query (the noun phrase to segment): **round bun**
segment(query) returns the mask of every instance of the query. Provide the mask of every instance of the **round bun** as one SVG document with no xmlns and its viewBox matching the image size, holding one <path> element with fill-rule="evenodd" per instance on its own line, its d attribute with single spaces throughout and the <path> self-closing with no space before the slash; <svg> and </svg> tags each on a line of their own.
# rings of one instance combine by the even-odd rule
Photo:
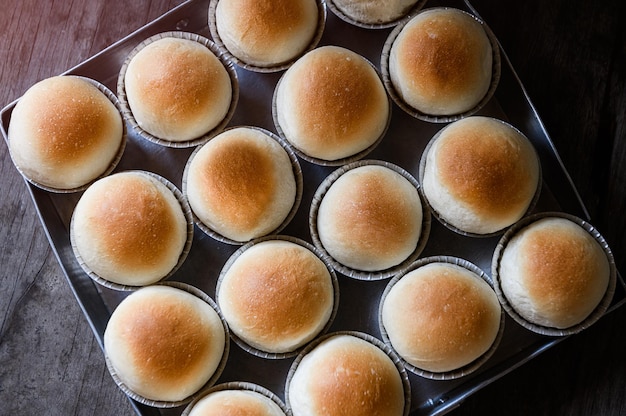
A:
<svg viewBox="0 0 626 416">
<path fill-rule="evenodd" d="M 114 373 L 125 386 L 133 392 L 149 400 L 175 402 L 184 400 L 204 386 L 218 370 L 225 351 L 226 334 L 223 324 L 216 310 L 208 303 L 188 292 L 174 287 L 156 285 L 139 289 L 124 299 L 113 312 L 105 330 L 104 339 L 105 352 Z"/>
<path fill-rule="evenodd" d="M 519 220 L 531 207 L 540 185 L 540 167 L 537 155 L 530 141 L 517 130 L 505 122 L 491 118 L 479 116 L 473 116 L 452 123 L 435 136 L 425 155 L 422 181 L 423 193 L 433 209 L 444 222 L 462 232 L 486 235 L 498 232 Z"/>
<path fill-rule="evenodd" d="M 423 214 L 421 201 L 417 188 L 409 180 L 393 169 L 380 165 L 362 165 L 346 171 L 332 184 L 322 198 L 317 214 L 317 233 L 322 246 L 336 261 L 350 268 L 365 271 L 381 271 L 397 265 L 405 260 L 416 250 L 422 231 Z"/>
<path fill-rule="evenodd" d="M 235 389 L 226 389 L 212 392 L 211 392 L 194 404 L 187 416 L 240 416 L 244 415 L 255 416 L 285 416 L 283 410 L 272 400 L 268 397 L 260 393 L 251 390 Z"/>
<path fill-rule="evenodd" d="M 238 127 L 223 132 L 202 146 L 191 158 L 186 173 L 185 192 L 193 211 L 203 224 L 226 238 L 239 242 L 247 241 L 267 234 L 277 229 L 287 218 L 296 202 L 297 192 L 297 181 L 292 162 L 287 152 L 278 141 L 259 129 L 244 127 Z"/>
<path fill-rule="evenodd" d="M 229 74 L 224 65 L 209 48 L 197 41 L 175 37 L 165 37 L 149 43 L 129 59 L 123 79 L 126 98 L 133 116 L 140 128 L 159 139 L 172 142 L 183 142 L 199 138 L 218 126 L 225 118 L 229 110 L 233 96 L 233 89 Z"/>
<path fill-rule="evenodd" d="M 409 11 L 419 0 L 331 0 L 332 4 L 343 14 L 356 22 L 375 25 L 388 23 L 396 20 L 406 15 Z"/>
<path fill-rule="evenodd" d="M 334 306 L 334 286 L 332 277 L 325 263 L 321 261 L 315 253 L 297 243 L 283 240 L 268 240 L 248 246 L 222 273 L 217 292 L 217 301 L 233 334 L 255 349 L 271 353 L 288 353 L 294 351 L 318 335 L 324 328 L 331 318 Z"/>
<path fill-rule="evenodd" d="M 335 46 L 324 46 L 307 53 L 286 71 L 277 86 L 274 111 L 278 129 L 295 148 L 309 157 L 326 161 L 333 161 L 354 155 L 374 145 L 384 133 L 387 127 L 390 111 L 389 101 L 380 77 L 372 65 L 361 56 L 347 49 Z"/>
<path fill-rule="evenodd" d="M 78 257 L 88 269 L 104 280 L 123 285 L 141 286 L 153 283 L 162 279 L 176 267 L 183 252 L 188 238 L 187 231 L 188 222 L 180 202 L 171 190 L 157 177 L 141 171 L 129 171 L 115 174 L 97 181 L 87 189 L 78 202 L 73 213 L 70 229 L 72 245 Z"/>
<path fill-rule="evenodd" d="M 460 10 L 451 8 L 436 8 L 425 10 L 416 15 L 404 26 L 391 46 L 389 61 L 389 73 L 392 84 L 397 93 L 406 104 L 427 115 L 453 115 L 466 112 L 477 106 L 489 90 L 492 78 L 492 45 L 482 25 L 472 16 Z"/>
<path fill-rule="evenodd" d="M 13 162 L 24 176 L 37 185 L 62 190 L 72 190 L 84 186 L 107 172 L 112 166 L 123 145 L 124 130 L 122 116 L 117 108 L 109 98 L 90 81 L 76 76 L 55 76 L 41 81 L 30 87 L 17 103 L 13 110 L 8 130 L 8 145 Z"/>
<path fill-rule="evenodd" d="M 381 317 L 384 328 L 395 351 L 408 363 L 417 368 L 431 372 L 447 372 L 459 369 L 471 363 L 489 350 L 494 343 L 500 330 L 502 312 L 496 293 L 481 277 L 465 268 L 451 263 L 433 262 L 422 266 L 402 276 L 391 288 L 383 300 Z"/>
<path fill-rule="evenodd" d="M 318 27 L 318 6 L 316 0 L 218 0 L 215 12 L 215 24 L 219 37 L 229 52 L 244 63 L 261 67 L 269 67 L 278 65 L 296 58 L 303 53 L 312 43 Z"/>
<path fill-rule="evenodd" d="M 547 217 L 534 222 L 525 227 L 513 236 L 504 249 L 498 267 L 498 277 L 501 289 L 507 301 L 517 313 L 529 322 L 546 327 L 563 329 L 577 325 L 587 318 L 599 304 L 606 292 L 609 284 L 610 268 L 606 254 L 598 242 L 582 227 L 566 218 Z"/>
<path fill-rule="evenodd" d="M 302 357 L 288 383 L 287 391 L 288 401 L 294 416 L 350 415 L 355 416 L 400 416 L 404 414 L 405 401 L 402 377 L 394 363 L 385 352 L 373 344 L 357 336 L 338 334 L 328 338 Z"/>
</svg>

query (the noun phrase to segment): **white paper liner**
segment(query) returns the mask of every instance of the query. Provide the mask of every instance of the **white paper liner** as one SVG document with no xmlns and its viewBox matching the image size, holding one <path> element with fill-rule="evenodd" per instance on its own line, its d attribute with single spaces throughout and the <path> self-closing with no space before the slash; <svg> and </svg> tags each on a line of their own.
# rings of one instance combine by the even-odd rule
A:
<svg viewBox="0 0 626 416">
<path fill-rule="evenodd" d="M 225 340 L 225 344 L 223 354 L 221 360 L 214 373 L 203 387 L 200 388 L 197 392 L 182 400 L 178 401 L 159 401 L 146 398 L 132 391 L 119 377 L 108 356 L 105 350 L 105 360 L 107 368 L 117 386 L 129 397 L 138 402 L 151 407 L 160 408 L 172 408 L 186 405 L 201 395 L 215 384 L 221 375 L 226 365 L 230 350 L 228 326 L 216 303 L 205 293 L 199 289 L 191 285 L 180 282 L 169 281 L 158 283 L 158 285 L 170 286 L 187 292 L 201 299 L 212 307 L 216 311 L 220 318 L 224 330 Z"/>
<path fill-rule="evenodd" d="M 471 109 L 461 113 L 450 115 L 433 115 L 424 113 L 407 104 L 402 98 L 397 91 L 391 80 L 389 70 L 389 59 L 391 50 L 393 43 L 410 19 L 404 19 L 401 24 L 396 25 L 389 35 L 383 47 L 381 55 L 381 70 L 384 84 L 393 101 L 405 112 L 413 117 L 426 122 L 433 123 L 449 123 L 477 113 L 490 101 L 494 94 L 499 82 L 501 74 L 501 60 L 499 42 L 491 30 L 481 19 L 470 13 L 459 9 L 462 12 L 470 16 L 480 23 L 485 31 L 490 41 L 492 48 L 492 76 L 490 86 L 484 97 L 480 100 L 478 104 Z M 420 13 L 435 9 L 451 9 L 448 7 L 435 7 L 420 10 L 414 17 Z"/>
<path fill-rule="evenodd" d="M 351 16 L 340 9 L 335 2 L 335 0 L 327 0 L 327 7 L 338 17 L 342 20 L 352 25 L 366 29 L 384 29 L 391 28 L 401 23 L 408 18 L 421 10 L 427 2 L 427 0 L 418 0 L 415 5 L 414 5 L 402 15 L 395 19 L 388 21 L 383 21 L 375 23 L 360 21 Z"/>
<path fill-rule="evenodd" d="M 213 41 L 198 34 L 180 31 L 169 31 L 160 33 L 149 37 L 135 47 L 127 56 L 121 67 L 117 82 L 117 92 L 121 106 L 123 116 L 137 135 L 153 143 L 163 146 L 174 148 L 187 148 L 197 146 L 209 140 L 224 129 L 228 124 L 235 113 L 239 97 L 239 85 L 237 73 L 233 63 L 231 63 Z M 220 123 L 208 132 L 197 138 L 185 141 L 172 141 L 165 138 L 158 137 L 146 131 L 140 127 L 135 118 L 128 102 L 125 85 L 125 75 L 129 64 L 133 57 L 146 46 L 154 42 L 165 38 L 176 38 L 194 41 L 206 47 L 220 60 L 230 77 L 232 92 L 231 102 L 227 113 Z"/>
<path fill-rule="evenodd" d="M 293 205 L 290 211 L 283 221 L 278 227 L 265 235 L 272 235 L 280 233 L 293 219 L 297 212 L 302 200 L 304 184 L 302 169 L 298 159 L 291 146 L 284 140 L 271 131 L 259 127 L 251 126 L 235 126 L 225 129 L 223 132 L 236 128 L 250 128 L 262 132 L 279 143 L 286 152 L 291 162 L 293 172 L 296 185 L 296 193 Z M 193 220 L 200 230 L 215 240 L 231 245 L 243 245 L 249 241 L 240 241 L 229 238 L 221 234 L 207 225 L 191 210 L 193 216 Z M 189 167 L 193 159 L 203 146 L 199 145 L 191 154 L 184 168 L 183 174 L 182 185 L 183 194 L 186 199 L 188 194 L 187 187 L 187 180 Z"/>
<path fill-rule="evenodd" d="M 523 327 L 537 334 L 554 337 L 562 337 L 578 333 L 589 327 L 599 320 L 607 311 L 611 303 L 616 289 L 617 271 L 613 255 L 608 244 L 599 231 L 586 221 L 576 216 L 562 212 L 542 212 L 527 217 L 520 221 L 503 235 L 495 249 L 493 256 L 491 270 L 494 282 L 494 287 L 500 301 L 506 311 L 511 318 Z M 504 251 L 509 241 L 519 232 L 527 226 L 541 219 L 553 217 L 562 218 L 572 221 L 580 226 L 590 234 L 600 245 L 606 254 L 609 265 L 609 281 L 604 297 L 588 317 L 578 324 L 570 327 L 561 329 L 539 325 L 527 320 L 518 313 L 502 291 L 499 273 L 499 265 Z"/>
<path fill-rule="evenodd" d="M 371 159 L 373 160 L 363 160 L 350 163 L 339 168 L 326 177 L 318 187 L 313 197 L 310 208 L 309 221 L 309 226 L 312 240 L 316 248 L 322 252 L 329 258 L 332 265 L 337 272 L 354 279 L 367 281 L 382 280 L 390 277 L 399 272 L 417 259 L 427 244 L 431 227 L 431 214 L 425 202 L 420 185 L 412 175 L 400 167 L 389 162 Z M 387 269 L 376 271 L 366 271 L 348 267 L 332 257 L 324 247 L 319 236 L 317 222 L 319 208 L 323 198 L 332 185 L 344 174 L 353 169 L 369 165 L 373 165 L 382 166 L 390 169 L 399 174 L 410 182 L 416 189 L 420 198 L 423 213 L 421 233 L 415 249 L 407 258 L 400 263 Z"/>
<path fill-rule="evenodd" d="M 246 250 L 260 243 L 268 241 L 285 241 L 297 244 L 309 250 L 321 260 L 325 265 L 330 275 L 334 293 L 333 306 L 330 317 L 324 327 L 316 334 L 314 338 L 303 345 L 291 351 L 278 353 L 265 351 L 250 345 L 243 339 L 239 337 L 231 330 L 230 335 L 231 339 L 241 348 L 245 351 L 255 356 L 270 360 L 291 358 L 297 355 L 308 345 L 327 332 L 328 332 L 333 323 L 338 311 L 340 292 L 337 277 L 328 256 L 309 243 L 299 238 L 286 235 L 273 235 L 256 239 L 249 242 L 241 247 L 231 255 L 224 265 L 218 277 L 216 288 L 216 298 L 219 305 L 219 294 L 221 285 L 224 278 L 229 269 Z"/>
<path fill-rule="evenodd" d="M 231 53 L 225 45 L 218 32 L 216 22 L 216 8 L 219 0 L 210 0 L 208 11 L 208 23 L 211 36 L 216 45 L 222 52 L 227 59 L 243 69 L 253 72 L 262 73 L 269 73 L 278 72 L 287 69 L 298 59 L 306 53 L 316 48 L 321 40 L 325 27 L 326 18 L 327 14 L 326 9 L 326 4 L 324 0 L 316 0 L 318 11 L 318 19 L 317 28 L 311 41 L 307 47 L 299 54 L 286 62 L 282 62 L 267 66 L 262 66 L 248 63 Z"/>
<path fill-rule="evenodd" d="M 155 283 L 161 282 L 172 276 L 182 265 L 185 261 L 190 251 L 193 240 L 194 230 L 194 223 L 191 208 L 180 190 L 172 183 L 163 177 L 152 172 L 140 170 L 130 170 L 125 172 L 136 172 L 153 178 L 164 184 L 174 195 L 180 204 L 187 223 L 187 236 L 185 244 L 179 256 L 177 264 L 165 275 Z M 73 215 L 70 224 L 70 241 L 72 249 L 78 263 L 85 273 L 93 280 L 100 285 L 107 288 L 118 291 L 132 291 L 148 285 L 127 285 L 113 282 L 95 273 L 85 262 L 80 254 L 76 244 L 73 229 L 74 226 Z"/>
<path fill-rule="evenodd" d="M 474 264 L 464 259 L 452 256 L 433 256 L 420 259 L 391 279 L 387 285 L 381 297 L 378 313 L 379 328 L 384 342 L 393 349 L 393 345 L 383 324 L 382 315 L 383 304 L 388 294 L 396 283 L 408 273 L 428 264 L 435 263 L 447 263 L 456 265 L 466 269 L 487 283 L 494 290 L 494 284 L 487 274 Z M 404 366 L 411 372 L 422 377 L 434 380 L 451 380 L 460 378 L 472 373 L 477 370 L 488 361 L 498 348 L 504 332 L 505 320 L 505 313 L 503 308 L 501 308 L 499 331 L 494 341 L 488 350 L 473 361 L 455 370 L 443 372 L 435 372 L 422 369 L 408 362 L 397 353 Z"/>
</svg>

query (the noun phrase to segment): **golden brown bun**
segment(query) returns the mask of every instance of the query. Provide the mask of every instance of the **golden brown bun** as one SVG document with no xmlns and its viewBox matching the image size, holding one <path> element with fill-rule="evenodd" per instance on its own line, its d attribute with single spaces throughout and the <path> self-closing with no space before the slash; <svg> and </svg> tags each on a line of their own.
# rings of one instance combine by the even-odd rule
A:
<svg viewBox="0 0 626 416">
<path fill-rule="evenodd" d="M 273 66 L 292 60 L 305 51 L 312 42 L 318 26 L 318 9 L 316 0 L 221 0 L 217 3 L 215 21 L 219 36 L 228 50 L 236 57 L 248 64 L 263 67 Z"/>
<path fill-rule="evenodd" d="M 156 282 L 164 277 L 177 265 L 187 239 L 187 221 L 180 203 L 172 192 L 157 179 L 145 173 L 137 171 L 130 171 L 115 174 L 97 181 L 87 189 L 77 204 L 72 217 L 71 230 L 73 246 L 88 268 L 103 279 L 123 285 L 140 286 Z"/>
<path fill-rule="evenodd" d="M 345 15 L 358 22 L 370 24 L 381 24 L 391 22 L 402 17 L 416 4 L 418 0 L 331 0 L 334 5 Z"/>
<path fill-rule="evenodd" d="M 8 140 L 11 156 L 18 169 L 29 179 L 44 186 L 64 190 L 78 188 L 89 183 L 106 172 L 116 157 L 123 142 L 123 124 L 122 117 L 118 110 L 106 95 L 88 81 L 74 76 L 55 76 L 36 83 L 20 98 L 13 110 L 8 131 Z"/>
<path fill-rule="evenodd" d="M 218 368 L 224 354 L 225 342 L 225 332 L 220 317 L 210 305 L 199 298 L 183 290 L 166 286 L 149 286 L 135 291 L 122 301 L 112 314 L 104 335 L 104 347 L 108 358 L 118 377 L 129 389 L 143 397 L 151 400 L 176 402 L 184 399 L 196 392 L 208 382 Z"/>
<path fill-rule="evenodd" d="M 392 45 L 389 60 L 389 70 L 392 83 L 398 94 L 408 105 L 425 114 L 432 115 L 452 115 L 465 112 L 476 106 L 486 94 L 490 86 L 492 75 L 492 47 L 489 39 L 481 24 L 470 15 L 459 10 L 448 8 L 437 8 L 423 11 L 414 17 L 402 30 Z"/>
<path fill-rule="evenodd" d="M 416 187 L 400 174 L 387 167 L 376 165 L 366 165 L 349 170 L 333 183 L 324 196 L 319 206 L 317 221 L 317 227 L 320 240 L 325 250 L 338 262 L 350 268 L 366 271 L 380 271 L 394 266 L 405 260 L 416 248 L 421 235 L 423 214 L 421 201 Z"/>
<path fill-rule="evenodd" d="M 188 167 L 186 179 L 186 193 L 190 204 L 194 212 L 203 223 L 221 235 L 232 240 L 243 242 L 268 234 L 279 227 L 287 217 L 295 203 L 297 187 L 291 160 L 283 147 L 275 140 L 261 131 L 252 128 L 240 127 L 225 131 L 208 142 L 195 154 Z"/>
<path fill-rule="evenodd" d="M 383 85 L 375 69 L 361 56 L 347 49 L 335 46 L 322 46 L 306 54 L 287 70 L 277 86 L 276 99 L 276 114 L 278 123 L 288 141 L 295 147 L 310 157 L 331 161 L 351 156 L 366 149 L 375 143 L 385 131 L 390 111 L 388 99 Z"/>
<path fill-rule="evenodd" d="M 401 416 L 404 411 L 404 393 L 402 379 L 393 361 L 381 350 L 369 342 L 352 335 L 334 335 L 317 346 L 302 359 L 290 380 L 287 395 L 294 416 L 316 416 L 339 415 L 362 416 Z"/>
<path fill-rule="evenodd" d="M 539 220 L 524 228 L 510 240 L 503 252 L 498 271 L 501 288 L 506 298 L 515 311 L 531 323 L 548 327 L 564 329 L 579 324 L 597 307 L 607 290 L 610 274 L 609 263 L 606 255 L 599 243 L 584 229 L 570 220 L 552 217 Z"/>
<path fill-rule="evenodd" d="M 481 278 L 463 267 L 445 263 L 430 263 L 404 275 L 391 289 L 384 300 L 382 308 L 382 321 L 395 351 L 410 364 L 420 369 L 433 372 L 444 372 L 456 370 L 472 362 L 488 351 L 496 339 L 500 328 L 501 316 L 501 308 L 494 290 Z"/>
<path fill-rule="evenodd" d="M 151 42 L 130 59 L 125 73 L 124 82 L 127 100 L 133 115 L 139 126 L 147 132 L 163 140 L 178 142 L 196 139 L 207 133 L 217 126 L 227 115 L 232 99 L 233 90 L 230 77 L 222 62 L 217 58 L 209 48 L 196 41 L 170 37 Z"/>
<path fill-rule="evenodd" d="M 256 392 L 248 390 L 220 390 L 209 394 L 197 402 L 187 416 L 284 416 L 285 414 L 279 406 L 268 397 Z"/>
<path fill-rule="evenodd" d="M 294 351 L 312 339 L 324 328 L 331 316 L 334 303 L 334 291 L 331 276 L 325 264 L 312 252 L 306 248 L 295 243 L 281 240 L 270 240 L 253 245 L 241 254 L 226 272 L 222 275 L 217 295 L 217 301 L 232 332 L 252 347 L 262 351 L 273 353 L 284 353 Z"/>
<path fill-rule="evenodd" d="M 513 224 L 527 212 L 539 187 L 540 171 L 538 158 L 531 143 L 518 131 L 511 126 L 497 119 L 479 116 L 465 118 L 447 126 L 434 142 L 427 153 L 422 185 L 425 196 L 434 210 L 449 224 L 464 232 L 480 234 L 487 234 L 499 231 Z"/>
</svg>

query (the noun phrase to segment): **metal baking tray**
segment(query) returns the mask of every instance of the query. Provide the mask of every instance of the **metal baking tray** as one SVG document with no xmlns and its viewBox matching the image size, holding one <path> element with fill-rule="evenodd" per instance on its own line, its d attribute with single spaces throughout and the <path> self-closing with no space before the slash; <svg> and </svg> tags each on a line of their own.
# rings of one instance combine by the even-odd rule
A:
<svg viewBox="0 0 626 416">
<path fill-rule="evenodd" d="M 538 115 L 505 53 L 501 50 L 501 78 L 493 98 L 479 113 L 503 119 L 520 129 L 533 143 L 540 157 L 543 173 L 542 192 L 534 211 L 563 211 L 588 220 L 589 216 Z M 476 372 L 453 381 L 434 381 L 411 374 L 411 415 L 442 415 L 460 405 L 466 397 L 518 367 L 563 339 L 537 335 L 521 327 L 507 316 L 503 338 L 495 354 Z M 69 224 L 72 212 L 81 194 L 52 194 L 26 183 L 50 243 L 72 290 L 100 345 L 111 312 L 127 293 L 110 290 L 96 284 L 81 270 L 70 247 Z M 207 15 L 209 0 L 189 0 L 67 72 L 96 79 L 115 91 L 119 70 L 128 53 L 145 38 L 161 32 L 176 30 L 197 33 L 210 38 Z M 416 177 L 421 154 L 428 141 L 443 125 L 424 122 L 413 118 L 394 105 L 391 123 L 383 142 L 366 158 L 387 160 L 402 167 Z M 377 319 L 378 302 L 387 281 L 359 281 L 339 275 L 340 305 L 331 331 L 346 330 L 362 331 L 380 338 Z M 237 247 L 217 242 L 196 228 L 191 250 L 185 263 L 170 279 L 192 284 L 214 298 L 216 281 L 222 266 Z M 230 125 L 252 125 L 275 131 L 271 114 L 271 99 L 274 87 L 282 73 L 256 73 L 237 68 L 240 90 L 238 106 Z M 143 169 L 162 175 L 180 187 L 184 165 L 192 150 L 167 148 L 146 141 L 130 132 L 126 150 L 116 170 Z M 224 372 L 218 382 L 246 381 L 263 385 L 283 399 L 285 378 L 293 359 L 269 360 L 253 356 L 231 343 L 231 352 Z M 499 237 L 479 239 L 457 235 L 433 220 L 430 237 L 422 256 L 451 255 L 471 261 L 490 276 L 492 255 Z M 345 23 L 328 10 L 325 31 L 320 44 L 333 44 L 347 47 L 364 56 L 379 68 L 382 47 L 391 29 L 364 29 Z M 317 166 L 301 160 L 305 184 L 301 205 L 292 222 L 282 233 L 311 241 L 308 226 L 309 204 L 318 185 L 335 168 Z M 157 409 L 130 401 L 139 415 L 178 415 L 183 408 Z M 466 0 L 427 1 L 424 7 L 449 6 L 479 14 Z M 625 303 L 625 285 L 620 275 L 610 311 Z M 5 141 L 14 102 L 5 107 L 0 114 Z"/>
</svg>

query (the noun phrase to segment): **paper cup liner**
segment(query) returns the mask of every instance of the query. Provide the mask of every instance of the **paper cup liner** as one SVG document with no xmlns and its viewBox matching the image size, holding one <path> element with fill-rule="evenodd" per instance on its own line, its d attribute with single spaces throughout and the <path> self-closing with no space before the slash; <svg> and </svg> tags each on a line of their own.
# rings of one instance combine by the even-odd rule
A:
<svg viewBox="0 0 626 416">
<path fill-rule="evenodd" d="M 596 228 L 583 219 L 564 212 L 542 212 L 526 217 L 508 230 L 501 238 L 494 251 L 492 262 L 492 274 L 496 293 L 507 314 L 516 322 L 529 331 L 542 335 L 553 337 L 562 337 L 578 333 L 596 323 L 608 310 L 616 290 L 617 272 L 613 255 L 606 241 Z M 499 272 L 499 265 L 506 246 L 515 235 L 526 227 L 542 219 L 554 217 L 568 219 L 581 227 L 595 239 L 606 254 L 609 265 L 609 279 L 607 289 L 602 299 L 593 311 L 581 322 L 568 328 L 556 328 L 539 325 L 529 321 L 518 313 L 514 307 L 509 301 L 502 290 Z"/>
<path fill-rule="evenodd" d="M 228 128 L 223 131 L 226 132 L 235 128 L 250 128 L 261 132 L 278 142 L 285 151 L 290 159 L 296 185 L 296 195 L 291 209 L 283 221 L 278 227 L 262 236 L 257 236 L 256 239 L 267 235 L 272 235 L 280 233 L 286 226 L 290 224 L 297 212 L 302 200 L 304 185 L 303 173 L 298 159 L 292 148 L 280 137 L 268 130 L 259 127 L 249 126 L 238 126 Z M 240 241 L 232 239 L 223 235 L 206 224 L 191 210 L 195 224 L 197 225 L 199 229 L 212 238 L 220 242 L 231 245 L 243 245 L 249 241 Z M 187 183 L 190 165 L 197 153 L 202 149 L 202 145 L 194 149 L 187 162 L 183 172 L 182 189 L 186 199 L 188 195 Z"/>
<path fill-rule="evenodd" d="M 404 409 L 403 416 L 409 416 L 411 409 L 411 387 L 408 374 L 404 366 L 402 361 L 395 351 L 386 344 L 377 338 L 367 333 L 359 331 L 344 330 L 329 333 L 319 338 L 311 343 L 298 354 L 291 366 L 286 377 L 285 392 L 285 401 L 288 408 L 291 408 L 289 397 L 289 392 L 291 381 L 298 367 L 304 358 L 317 347 L 324 342 L 336 336 L 341 336 L 346 335 L 351 336 L 365 340 L 385 353 L 391 359 L 398 371 L 403 384 L 404 396 Z"/>
<path fill-rule="evenodd" d="M 235 55 L 226 47 L 217 29 L 216 18 L 216 11 L 218 0 L 210 0 L 208 11 L 208 24 L 211 36 L 216 45 L 222 52 L 225 57 L 236 65 L 248 71 L 259 73 L 269 73 L 278 72 L 287 69 L 304 54 L 316 48 L 322 37 L 324 30 L 327 15 L 325 1 L 321 0 L 316 0 L 318 11 L 317 27 L 313 37 L 308 45 L 298 54 L 291 59 L 284 62 L 280 62 L 263 66 L 256 64 L 249 63 Z"/>
<path fill-rule="evenodd" d="M 223 53 L 212 40 L 206 38 L 200 35 L 193 33 L 178 31 L 169 31 L 160 33 L 147 38 L 136 46 L 127 56 L 121 67 L 117 82 L 117 91 L 122 110 L 122 114 L 133 130 L 138 136 L 153 143 L 163 146 L 173 148 L 187 148 L 197 146 L 204 143 L 223 130 L 228 124 L 235 113 L 239 97 L 239 85 L 237 73 L 233 64 L 225 57 Z M 230 78 L 232 90 L 232 95 L 230 105 L 226 115 L 218 125 L 198 138 L 184 141 L 174 141 L 159 137 L 152 134 L 141 128 L 135 118 L 128 102 L 125 85 L 125 75 L 132 58 L 145 47 L 154 42 L 166 38 L 176 38 L 194 41 L 206 47 L 220 60 L 227 72 Z"/>
<path fill-rule="evenodd" d="M 313 244 L 330 259 L 331 264 L 336 271 L 346 276 L 354 279 L 368 281 L 383 280 L 396 274 L 413 262 L 419 257 L 428 242 L 431 226 L 431 214 L 426 204 L 420 186 L 414 177 L 402 168 L 389 162 L 378 160 L 361 160 L 340 167 L 325 178 L 316 190 L 311 203 L 309 218 L 309 226 Z M 317 223 L 320 204 L 330 188 L 341 176 L 355 168 L 372 165 L 383 166 L 399 174 L 410 182 L 417 189 L 422 207 L 423 218 L 420 236 L 415 249 L 408 257 L 398 264 L 387 269 L 375 271 L 365 271 L 346 266 L 334 258 L 324 247 L 319 235 Z"/>
<path fill-rule="evenodd" d="M 407 18 L 407 17 L 415 14 L 424 7 L 427 2 L 426 0 L 419 0 L 401 15 L 389 21 L 371 22 L 361 21 L 340 9 L 335 0 L 327 0 L 327 7 L 339 18 L 349 24 L 366 29 L 384 29 L 391 28 L 399 24 Z"/>
<path fill-rule="evenodd" d="M 230 268 L 238 259 L 243 253 L 257 244 L 269 241 L 284 241 L 293 243 L 301 246 L 309 250 L 323 262 L 330 275 L 334 295 L 333 306 L 330 316 L 324 327 L 310 340 L 304 343 L 291 351 L 283 352 L 270 352 L 251 345 L 244 339 L 235 334 L 231 329 L 230 333 L 230 337 L 240 348 L 249 353 L 260 358 L 274 360 L 291 358 L 297 355 L 309 344 L 327 332 L 328 332 L 333 323 L 338 311 L 340 292 L 337 277 L 328 257 L 311 244 L 299 238 L 285 235 L 276 235 L 259 238 L 251 241 L 241 247 L 231 255 L 224 265 L 217 280 L 216 293 L 216 298 L 219 306 L 220 292 L 220 288 L 225 276 Z"/>
<path fill-rule="evenodd" d="M 516 221 L 507 226 L 495 231 L 487 233 L 479 233 L 469 232 L 459 228 L 446 220 L 442 214 L 432 207 L 425 192 L 424 193 L 424 198 L 426 205 L 433 215 L 443 226 L 457 234 L 468 237 L 477 238 L 489 238 L 501 235 L 508 229 L 518 221 Z M 421 156 L 418 171 L 418 177 L 423 190 L 425 169 L 429 152 L 436 141 L 449 125 L 439 130 L 428 142 Z M 530 215 L 534 210 L 541 195 L 543 181 L 542 176 L 543 178 L 541 162 L 535 148 L 531 144 L 537 158 L 538 164 L 538 178 L 537 187 L 533 196 L 525 212 L 520 219 Z M 518 132 L 522 137 L 526 137 L 519 129 L 502 120 L 497 120 Z"/>
<path fill-rule="evenodd" d="M 188 404 L 198 397 L 202 395 L 215 384 L 220 377 L 226 365 L 230 350 L 228 325 L 216 304 L 208 295 L 199 289 L 191 285 L 180 282 L 169 281 L 158 283 L 160 285 L 168 286 L 185 291 L 201 299 L 212 307 L 217 313 L 221 320 L 225 336 L 225 344 L 223 354 L 220 362 L 212 376 L 209 379 L 198 391 L 184 399 L 177 401 L 162 401 L 149 399 L 142 396 L 133 391 L 122 381 L 105 351 L 105 360 L 107 368 L 115 383 L 127 396 L 141 404 L 156 408 L 171 408 L 183 406 Z"/>
<path fill-rule="evenodd" d="M 404 112 L 417 119 L 431 123 L 449 123 L 472 115 L 480 111 L 492 98 L 499 83 L 501 74 L 501 60 L 499 42 L 489 27 L 480 19 L 474 15 L 461 10 L 464 13 L 470 16 L 480 23 L 485 31 L 490 41 L 492 48 L 492 74 L 490 86 L 488 90 L 481 100 L 472 108 L 464 112 L 450 115 L 434 115 L 425 113 L 413 107 L 404 101 L 391 80 L 389 65 L 390 52 L 394 42 L 402 30 L 411 19 L 405 19 L 392 30 L 384 44 L 381 55 L 381 70 L 384 84 L 391 98 Z M 423 9 L 411 17 L 414 17 L 419 14 L 434 9 L 447 9 L 447 7 L 435 7 L 433 8 Z"/>
<path fill-rule="evenodd" d="M 187 238 L 176 264 L 167 274 L 158 279 L 155 283 L 161 282 L 172 276 L 182 265 L 185 261 L 190 251 L 193 239 L 194 231 L 194 226 L 192 212 L 190 207 L 180 190 L 172 183 L 160 175 L 148 171 L 138 170 L 124 171 L 127 172 L 136 172 L 147 176 L 158 181 L 166 186 L 173 194 L 179 202 L 187 224 Z M 73 218 L 70 223 L 70 241 L 73 252 L 78 263 L 85 273 L 93 280 L 100 285 L 109 289 L 120 291 L 133 291 L 148 285 L 130 285 L 117 283 L 106 279 L 106 278 L 95 273 L 85 262 L 80 254 L 75 240 L 74 223 Z"/>
<path fill-rule="evenodd" d="M 379 328 L 384 342 L 395 351 L 401 361 L 407 370 L 421 377 L 434 380 L 451 380 L 461 378 L 474 372 L 483 366 L 493 355 L 498 348 L 504 333 L 505 319 L 505 310 L 501 308 L 499 329 L 494 341 L 488 350 L 471 362 L 457 369 L 443 372 L 436 372 L 422 369 L 408 362 L 394 349 L 382 319 L 382 311 L 385 300 L 392 288 L 407 274 L 423 266 L 434 263 L 446 263 L 462 267 L 474 274 L 476 278 L 484 280 L 494 290 L 494 285 L 489 276 L 478 267 L 469 261 L 453 256 L 434 256 L 420 259 L 391 279 L 385 288 L 380 300 L 378 314 Z"/>
</svg>

